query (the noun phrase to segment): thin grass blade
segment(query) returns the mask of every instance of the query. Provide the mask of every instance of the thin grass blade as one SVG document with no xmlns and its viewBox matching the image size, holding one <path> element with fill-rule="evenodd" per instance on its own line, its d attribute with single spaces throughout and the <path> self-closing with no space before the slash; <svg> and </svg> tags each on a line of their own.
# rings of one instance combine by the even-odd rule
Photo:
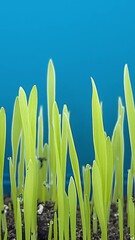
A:
<svg viewBox="0 0 135 240">
<path fill-rule="evenodd" d="M 0 226 L 1 224 L 1 220 L 2 222 L 2 228 L 3 232 L 6 232 L 7 230 L 6 218 L 5 214 L 6 213 L 2 214 L 4 206 L 3 193 L 3 181 L 4 165 L 5 151 L 6 135 L 6 118 L 5 109 L 2 107 L 0 110 Z M 0 239 L 1 237 L 1 228 L 0 230 Z"/>
<path fill-rule="evenodd" d="M 135 108 L 133 95 L 132 90 L 130 79 L 128 68 L 127 64 L 126 66 L 125 64 L 124 71 L 124 88 L 125 98 L 127 114 L 128 124 L 130 140 L 131 148 L 132 158 L 131 167 L 134 173 L 135 173 L 135 139 L 134 135 L 135 121 Z"/>
<path fill-rule="evenodd" d="M 57 222 L 57 213 L 55 211 L 54 216 L 54 240 L 57 240 L 58 238 L 58 230 L 57 227 L 58 229 Z"/>
<path fill-rule="evenodd" d="M 68 189 L 69 206 L 70 220 L 71 237 L 72 240 L 76 240 L 76 212 L 77 202 L 76 189 L 73 177 L 70 177 L 70 179 Z"/>
<path fill-rule="evenodd" d="M 47 99 L 48 117 L 48 140 L 49 150 L 48 154 L 49 162 L 50 174 L 49 178 L 50 190 L 50 198 L 53 200 L 55 200 L 56 196 L 56 164 L 54 156 L 54 142 L 53 129 L 52 122 L 53 122 L 52 118 L 53 106 L 55 99 L 55 71 L 52 60 L 50 60 L 48 65 L 47 80 Z"/>
<path fill-rule="evenodd" d="M 16 97 L 14 105 L 13 115 L 12 122 L 11 136 L 12 152 L 12 157 L 13 161 L 14 171 L 15 177 L 16 175 L 16 171 L 17 157 L 19 144 L 21 132 L 22 125 L 21 120 L 19 105 L 19 101 L 18 97 Z"/>
<path fill-rule="evenodd" d="M 65 191 L 64 194 L 64 234 L 65 240 L 69 240 L 69 199 Z"/>
<path fill-rule="evenodd" d="M 82 224 L 83 234 L 83 240 L 86 240 L 86 225 L 85 221 L 84 204 L 82 190 L 80 175 L 79 164 L 77 155 L 75 147 L 73 138 L 72 133 L 70 126 L 69 119 L 65 116 L 67 126 L 68 136 L 69 151 L 70 159 L 71 164 L 73 172 L 76 185 L 79 202 L 81 215 Z"/>
<path fill-rule="evenodd" d="M 103 189 L 104 195 L 103 193 L 104 205 L 106 201 L 105 199 L 104 199 L 106 195 L 107 175 L 107 162 L 106 143 L 106 138 L 104 130 L 102 115 L 101 106 L 99 100 L 97 91 L 96 86 L 93 79 L 92 80 L 92 114 L 93 132 L 93 138 L 95 153 L 95 158 L 97 162 L 100 169 L 101 179 L 103 187 Z"/>
<path fill-rule="evenodd" d="M 53 221 L 51 219 L 50 223 L 48 236 L 48 240 L 52 240 L 52 231 Z"/>
<path fill-rule="evenodd" d="M 37 87 L 34 85 L 30 93 L 28 104 L 29 119 L 31 128 L 31 132 L 33 141 L 33 145 L 36 146 L 36 128 L 37 112 L 38 97 L 37 94 Z"/>
<path fill-rule="evenodd" d="M 17 200 L 17 219 L 16 230 L 16 234 L 17 240 L 22 240 L 22 227 L 21 214 L 20 205 L 20 201 L 18 197 Z"/>
<path fill-rule="evenodd" d="M 102 234 L 103 237 L 104 235 L 104 233 L 107 232 L 107 224 L 105 218 L 106 220 L 105 213 L 103 198 L 103 194 L 102 185 L 101 177 L 98 165 L 96 161 L 93 162 L 92 175 L 93 191 L 94 204 L 98 218 L 100 223 Z M 107 239 L 106 237 L 104 240 Z"/>
</svg>

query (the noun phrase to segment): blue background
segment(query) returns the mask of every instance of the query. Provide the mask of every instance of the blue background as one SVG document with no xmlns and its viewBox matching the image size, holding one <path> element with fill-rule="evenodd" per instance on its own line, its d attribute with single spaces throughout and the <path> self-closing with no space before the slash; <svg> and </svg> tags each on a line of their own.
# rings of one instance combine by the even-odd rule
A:
<svg viewBox="0 0 135 240">
<path fill-rule="evenodd" d="M 45 125 L 45 140 L 47 141 L 46 79 L 48 60 L 52 58 L 55 66 L 57 81 L 56 94 L 59 107 L 61 112 L 64 103 L 67 104 L 71 114 L 70 117 L 76 148 L 81 166 L 87 163 L 92 163 L 94 156 L 92 137 L 91 108 L 91 86 L 90 75 L 94 78 L 97 86 L 100 99 L 103 101 L 103 109 L 105 129 L 107 134 L 111 136 L 117 117 L 117 104 L 118 96 L 121 96 L 124 104 L 123 85 L 123 72 L 124 64 L 128 62 L 133 89 L 135 89 L 135 1 L 117 1 L 87 1 L 40 1 L 34 2 L 27 1 L 27 3 L 19 1 L 17 2 L 12 1 L 3 3 L 0 3 L 0 106 L 5 106 L 7 117 L 7 142 L 5 162 L 5 171 L 4 180 L 5 190 L 8 191 L 9 183 L 8 162 L 7 157 L 11 155 L 11 123 L 14 100 L 18 92 L 19 86 L 23 87 L 28 95 L 33 84 L 37 84 L 39 95 L 39 105 L 43 105 L 44 109 Z M 125 177 L 130 163 L 130 149 L 127 126 L 127 122 L 125 120 Z M 72 171 L 68 163 L 67 175 L 69 176 Z"/>
</svg>

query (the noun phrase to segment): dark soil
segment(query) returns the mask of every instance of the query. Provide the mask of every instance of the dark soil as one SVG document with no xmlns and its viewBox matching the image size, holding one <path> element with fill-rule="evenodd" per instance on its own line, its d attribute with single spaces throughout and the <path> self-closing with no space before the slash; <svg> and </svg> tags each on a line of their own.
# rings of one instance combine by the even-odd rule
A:
<svg viewBox="0 0 135 240">
<path fill-rule="evenodd" d="M 43 210 L 42 214 L 37 213 L 38 231 L 38 240 L 43 240 L 48 239 L 48 233 L 50 220 L 53 220 L 54 212 L 54 203 L 52 202 L 47 202 L 41 205 L 43 205 Z M 114 204 L 111 205 L 110 220 L 108 224 L 108 239 L 111 240 L 119 240 L 119 232 L 118 215 L 117 206 Z M 8 239 L 11 240 L 15 240 L 16 238 L 15 228 L 13 212 L 12 207 L 11 208 L 10 211 L 8 208 L 6 215 L 7 219 L 8 231 Z M 82 236 L 82 231 L 80 213 L 79 209 L 77 209 L 77 220 L 76 239 L 78 240 L 83 239 Z M 124 238 L 125 240 L 129 240 L 130 238 L 129 229 L 127 226 L 126 204 L 125 203 L 123 214 L 124 212 Z M 92 230 L 92 224 L 91 222 L 91 227 L 92 235 L 91 239 L 99 240 L 101 237 L 101 233 L 100 228 L 98 223 L 98 225 L 97 234 L 94 234 Z M 25 240 L 24 233 L 23 213 L 22 211 L 22 222 L 23 240 Z M 5 199 L 5 204 L 8 205 L 11 201 L 10 197 Z M 39 210 L 39 203 L 37 207 Z M 12 203 L 11 202 L 11 207 L 12 205 Z"/>
</svg>

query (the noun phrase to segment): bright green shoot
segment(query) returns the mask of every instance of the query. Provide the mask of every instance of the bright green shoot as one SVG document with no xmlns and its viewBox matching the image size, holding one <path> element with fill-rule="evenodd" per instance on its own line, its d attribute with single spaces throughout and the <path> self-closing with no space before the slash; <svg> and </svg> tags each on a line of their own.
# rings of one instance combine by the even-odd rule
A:
<svg viewBox="0 0 135 240">
<path fill-rule="evenodd" d="M 106 138 L 104 130 L 101 107 L 98 97 L 98 95 L 94 81 L 93 79 L 92 82 L 92 89 L 93 87 L 92 96 L 92 115 L 93 133 L 93 138 L 95 153 L 95 158 L 99 167 L 102 181 L 103 189 L 103 198 L 105 198 L 106 194 L 107 186 L 107 161 L 106 142 Z M 106 200 L 104 199 L 104 204 L 106 204 L 105 202 Z"/>
<path fill-rule="evenodd" d="M 30 160 L 27 168 L 24 192 L 24 210 L 25 228 L 25 238 L 26 240 L 33 239 L 33 240 L 36 239 L 36 233 L 37 235 L 36 229 L 35 214 L 34 210 L 35 211 L 33 204 L 34 195 L 35 189 L 34 190 L 35 182 L 35 174 L 36 162 L 34 162 Z"/>
<path fill-rule="evenodd" d="M 83 240 L 86 240 L 86 229 L 85 216 L 84 203 L 82 191 L 81 181 L 80 176 L 80 172 L 78 159 L 76 151 L 72 134 L 70 125 L 69 120 L 67 117 L 66 120 L 68 135 L 69 151 L 71 164 L 74 176 L 76 186 L 78 197 L 80 209 L 81 215 L 82 224 L 83 236 Z"/>
<path fill-rule="evenodd" d="M 69 240 L 69 199 L 65 191 L 64 194 L 64 234 L 65 240 Z"/>
<path fill-rule="evenodd" d="M 83 177 L 84 191 L 84 195 L 87 195 L 88 199 L 90 199 L 91 188 L 91 184 L 90 173 L 91 167 L 88 163 L 85 168 L 83 165 Z"/>
<path fill-rule="evenodd" d="M 135 223 L 135 209 L 134 204 L 132 200 L 132 196 L 134 183 L 135 173 L 135 140 L 134 136 L 135 120 L 135 108 L 133 94 L 130 79 L 128 68 L 128 67 L 129 66 L 125 65 L 124 72 L 124 88 L 126 107 L 128 123 L 129 134 L 130 138 L 131 152 L 131 168 L 128 172 L 128 180 L 127 191 L 127 195 L 128 201 L 127 199 L 128 205 L 128 225 L 130 228 L 130 235 L 134 240 L 135 236 L 135 229 L 134 231 Z"/>
<path fill-rule="evenodd" d="M 85 194 L 84 197 L 84 202 L 85 216 L 86 228 L 87 240 L 91 240 L 91 211 L 89 198 L 87 194 Z"/>
<path fill-rule="evenodd" d="M 132 195 L 134 183 L 134 176 L 131 169 L 129 170 L 128 171 L 128 177 L 127 192 L 127 205 L 128 209 L 127 207 L 128 213 L 128 226 L 130 229 L 130 235 L 133 240 L 135 237 L 135 208 Z"/>
<path fill-rule="evenodd" d="M 48 240 L 52 240 L 52 231 L 53 221 L 51 219 L 50 223 L 48 236 Z"/>
<path fill-rule="evenodd" d="M 15 225 L 17 222 L 17 196 L 16 181 L 14 171 L 14 167 L 13 163 L 12 158 L 9 158 L 9 165 L 10 175 L 11 189 L 11 193 L 13 205 L 14 215 L 15 221 Z"/>
<path fill-rule="evenodd" d="M 24 211 L 25 227 L 25 236 L 26 240 L 29 240 L 31 236 L 31 230 L 32 214 L 32 205 L 33 189 L 33 171 L 34 165 L 33 167 L 33 163 L 30 159 L 27 169 L 25 182 L 24 195 Z"/>
<path fill-rule="evenodd" d="M 102 240 L 108 239 L 107 238 L 107 219 L 105 215 L 104 203 L 103 198 L 103 192 L 102 179 L 100 173 L 100 171 L 98 165 L 96 161 L 93 162 L 92 174 L 93 190 L 94 205 L 97 213 L 101 228 L 102 234 Z"/>
<path fill-rule="evenodd" d="M 106 144 L 107 158 L 108 162 L 107 160 L 107 193 L 106 198 L 107 206 L 106 204 L 107 212 L 107 221 L 109 220 L 110 212 L 110 206 L 112 198 L 112 191 L 113 175 L 113 152 L 112 145 L 111 141 L 109 137 L 107 137 L 106 140 Z"/>
<path fill-rule="evenodd" d="M 133 184 L 133 178 L 131 169 L 128 170 L 128 174 L 127 189 L 127 206 L 128 220 L 128 228 L 130 225 L 130 210 L 129 212 L 130 199 L 132 199 Z"/>
<path fill-rule="evenodd" d="M 53 120 L 52 116 L 53 106 L 55 99 L 55 71 L 52 60 L 50 60 L 48 65 L 47 82 L 47 98 L 48 116 L 48 139 L 49 151 L 48 155 L 49 165 L 49 173 L 50 177 L 49 181 L 50 187 L 50 198 L 55 201 L 56 197 L 56 164 L 54 156 L 54 141 L 53 132 L 53 128 L 52 124 Z"/>
<path fill-rule="evenodd" d="M 13 115 L 12 124 L 11 135 L 12 151 L 13 167 L 14 167 L 15 179 L 16 177 L 16 171 L 17 159 L 19 143 L 20 139 L 21 131 L 22 128 L 21 119 L 19 105 L 19 101 L 18 97 L 16 97 L 14 105 Z"/>
<path fill-rule="evenodd" d="M 57 213 L 55 211 L 54 216 L 54 226 L 53 224 L 54 228 L 53 230 L 54 234 L 54 240 L 57 240 L 58 238 L 58 232 L 57 227 L 58 229 L 57 222 Z"/>
<path fill-rule="evenodd" d="M 91 184 L 90 173 L 91 167 L 88 163 L 85 168 L 83 165 L 83 176 L 84 192 L 84 203 L 85 215 L 86 221 L 85 219 L 86 225 L 87 239 L 90 240 L 91 238 L 91 220 L 90 213 L 91 215 L 90 210 L 90 198 L 91 188 Z"/>
<path fill-rule="evenodd" d="M 11 186 L 11 192 L 13 204 L 14 214 L 15 220 L 16 225 L 17 223 L 17 192 L 16 175 L 16 168 L 17 164 L 18 150 L 20 139 L 22 127 L 21 122 L 20 112 L 19 105 L 19 101 L 18 97 L 16 97 L 14 105 L 13 113 L 12 124 L 11 134 L 12 152 L 12 158 L 9 159 L 10 178 Z M 23 175 L 23 170 L 22 173 Z"/>
<path fill-rule="evenodd" d="M 31 239 L 35 239 L 36 238 L 37 230 L 37 221 L 36 217 L 37 201 L 38 177 L 37 167 L 36 146 L 36 129 L 37 107 L 37 89 L 35 85 L 31 90 L 29 98 L 28 103 L 27 102 L 26 94 L 22 88 L 19 89 L 19 103 L 22 126 L 24 137 L 24 142 L 26 158 L 25 167 L 26 165 L 26 177 L 24 191 L 24 215 L 26 223 L 25 228 L 25 230 L 26 240 L 28 240 L 31 234 Z"/>
<path fill-rule="evenodd" d="M 43 136 L 44 138 L 43 134 L 44 136 L 43 121 L 43 109 L 41 106 L 38 119 L 38 132 L 37 147 L 37 152 L 38 158 L 41 157 L 42 159 L 43 155 L 43 147 L 44 143 L 43 142 Z"/>
<path fill-rule="evenodd" d="M 113 157 L 112 144 L 109 137 L 106 137 L 103 124 L 102 113 L 101 107 L 98 96 L 97 90 L 93 78 L 92 80 L 92 86 L 93 90 L 92 95 L 92 112 L 93 134 L 93 138 L 95 153 L 95 160 L 93 164 L 92 177 L 93 181 L 93 190 L 94 204 L 96 212 L 98 216 L 101 227 L 102 235 L 102 239 L 107 239 L 107 224 L 109 216 L 110 205 L 111 201 L 112 186 L 113 174 Z"/>
<path fill-rule="evenodd" d="M 124 114 L 124 107 L 123 107 L 121 99 L 119 97 L 118 104 L 118 117 L 113 133 L 112 139 L 113 153 L 114 159 L 115 177 L 115 181 L 114 194 L 113 199 L 115 203 L 116 203 L 119 198 L 120 198 L 123 203 L 123 178 L 124 152 L 124 139 L 123 132 Z"/>
<path fill-rule="evenodd" d="M 21 216 L 20 201 L 18 197 L 17 200 L 17 217 L 16 232 L 17 240 L 22 240 L 22 223 Z"/>
<path fill-rule="evenodd" d="M 5 234 L 6 234 L 7 228 L 6 222 L 5 213 L 2 214 L 2 213 L 4 209 L 3 191 L 3 178 L 4 164 L 5 150 L 6 134 L 6 116 L 4 108 L 2 107 L 0 110 L 0 227 L 2 223 L 2 229 L 4 233 Z M 0 229 L 0 240 L 1 238 L 1 227 Z"/>
<path fill-rule="evenodd" d="M 23 195 L 24 183 L 24 165 L 25 153 L 24 140 L 24 136 L 23 131 L 22 131 L 20 143 L 20 160 L 18 166 L 18 195 L 21 195 L 19 196 Z"/>
<path fill-rule="evenodd" d="M 26 95 L 23 89 L 20 86 L 19 93 L 19 103 L 22 126 L 24 134 L 25 143 L 26 159 L 26 167 L 28 166 L 30 159 L 33 161 L 35 161 L 36 152 L 35 154 L 36 146 L 36 125 L 37 107 L 37 90 L 36 86 L 34 86 L 31 91 L 28 103 L 27 105 L 27 100 Z"/>
<path fill-rule="evenodd" d="M 54 101 L 53 110 L 53 122 L 54 138 L 55 152 L 52 154 L 55 154 L 56 159 L 57 179 L 57 192 L 58 210 L 59 228 L 59 240 L 63 240 L 64 230 L 64 214 L 63 216 L 64 208 L 64 191 L 62 177 L 61 165 L 60 158 L 61 145 L 60 128 L 60 119 L 58 109 L 56 104 Z"/>
<path fill-rule="evenodd" d="M 66 169 L 67 153 L 67 144 L 68 146 L 67 141 L 68 143 L 67 138 L 67 131 L 66 118 L 69 118 L 69 113 L 66 105 L 64 105 L 62 115 L 62 126 L 61 141 L 61 165 L 63 177 L 63 186 L 65 190 L 66 185 L 65 187 L 66 181 Z"/>
<path fill-rule="evenodd" d="M 47 170 L 48 160 L 47 162 L 48 156 L 48 145 L 43 143 L 44 130 L 43 125 L 43 110 L 41 106 L 38 120 L 38 128 L 37 145 L 37 156 L 39 161 L 38 162 L 38 198 L 41 202 L 42 201 L 48 200 L 48 193 L 46 185 L 45 185 L 47 181 Z"/>
<path fill-rule="evenodd" d="M 125 64 L 124 73 L 124 89 L 125 97 L 126 107 L 128 123 L 129 133 L 130 138 L 131 152 L 131 160 L 132 158 L 131 164 L 131 168 L 134 174 L 135 174 L 135 139 L 134 135 L 135 123 L 135 108 L 134 101 L 130 79 L 128 68 L 127 64 L 126 66 Z"/>
<path fill-rule="evenodd" d="M 76 240 L 76 214 L 77 202 L 76 189 L 73 177 L 71 177 L 69 182 L 68 191 L 69 205 L 70 221 L 71 238 L 72 240 Z"/>
</svg>

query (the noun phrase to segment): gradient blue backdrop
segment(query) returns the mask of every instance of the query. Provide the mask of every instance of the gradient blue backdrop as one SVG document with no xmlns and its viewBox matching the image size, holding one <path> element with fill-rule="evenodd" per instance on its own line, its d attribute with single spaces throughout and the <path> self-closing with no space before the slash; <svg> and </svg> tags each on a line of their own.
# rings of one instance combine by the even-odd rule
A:
<svg viewBox="0 0 135 240">
<path fill-rule="evenodd" d="M 122 0 L 112 1 L 88 1 L 54 1 L 20 2 L 9 1 L 0 4 L 0 105 L 5 107 L 7 115 L 7 142 L 5 164 L 5 173 L 4 178 L 5 190 L 8 191 L 9 182 L 8 165 L 7 157 L 11 155 L 11 129 L 12 111 L 15 97 L 18 93 L 19 86 L 22 86 L 26 91 L 28 95 L 31 88 L 35 83 L 38 87 L 39 95 L 39 105 L 44 105 L 45 127 L 45 140 L 47 140 L 47 120 L 46 97 L 46 77 L 48 61 L 52 57 L 56 69 L 57 93 L 57 102 L 61 111 L 64 103 L 68 105 L 71 115 L 70 119 L 77 151 L 79 158 L 80 166 L 87 163 L 91 163 L 94 157 L 92 138 L 91 107 L 91 88 L 90 75 L 94 78 L 97 86 L 100 98 L 103 102 L 104 123 L 107 134 L 111 136 L 117 117 L 117 102 L 118 96 L 121 96 L 124 104 L 123 87 L 123 72 L 124 64 L 128 62 L 133 89 L 135 89 L 135 1 L 126 1 Z M 130 150 L 127 127 L 127 123 L 125 120 L 125 176 L 127 173 L 127 169 L 130 165 Z M 70 164 L 66 172 L 70 175 L 71 171 Z"/>
</svg>

